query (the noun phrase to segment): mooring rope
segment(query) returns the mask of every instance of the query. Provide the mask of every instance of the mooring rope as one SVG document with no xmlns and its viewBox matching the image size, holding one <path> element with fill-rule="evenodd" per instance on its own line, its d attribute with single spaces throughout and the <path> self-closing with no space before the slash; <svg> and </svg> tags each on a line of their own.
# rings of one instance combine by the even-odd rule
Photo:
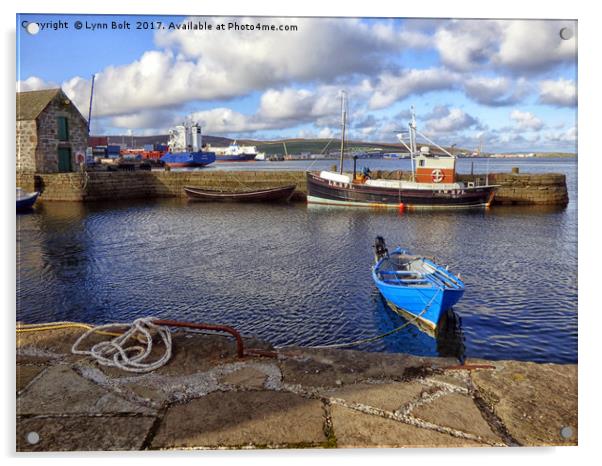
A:
<svg viewBox="0 0 602 466">
<path fill-rule="evenodd" d="M 121 324 L 117 323 L 107 324 L 91 328 L 79 337 L 70 349 L 73 354 L 87 355 L 92 356 L 100 365 L 115 367 L 128 372 L 144 373 L 155 370 L 167 363 L 171 357 L 172 351 L 172 340 L 169 328 L 157 325 L 152 322 L 157 319 L 153 317 L 145 317 L 134 320 L 132 324 Z M 93 345 L 89 350 L 82 350 L 78 348 L 82 341 L 94 333 L 118 327 L 130 327 L 125 332 L 108 341 L 102 341 Z M 159 359 L 152 361 L 147 360 L 153 349 L 153 334 L 159 335 L 165 348 L 163 354 Z M 132 339 L 142 344 L 134 345 L 128 344 Z"/>
<path fill-rule="evenodd" d="M 305 346 L 301 345 L 291 345 L 275 346 L 274 349 L 281 349 L 293 346 L 300 346 L 305 348 L 320 349 L 325 349 L 342 348 L 360 345 L 360 344 L 373 342 L 398 332 L 417 321 L 431 306 L 434 300 L 441 290 L 441 287 L 432 297 L 423 310 L 412 319 L 409 320 L 402 325 L 385 333 L 372 337 L 365 338 L 351 342 L 326 345 Z"/>
</svg>

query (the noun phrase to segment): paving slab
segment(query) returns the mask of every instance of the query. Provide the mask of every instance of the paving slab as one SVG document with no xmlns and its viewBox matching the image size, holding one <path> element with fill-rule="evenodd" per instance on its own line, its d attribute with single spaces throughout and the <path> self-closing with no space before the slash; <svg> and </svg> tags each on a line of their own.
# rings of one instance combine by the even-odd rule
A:
<svg viewBox="0 0 602 466">
<path fill-rule="evenodd" d="M 223 377 L 218 381 L 221 383 L 241 387 L 255 389 L 262 389 L 267 378 L 267 374 L 251 367 L 244 367 Z"/>
<path fill-rule="evenodd" d="M 428 388 L 416 381 L 404 383 L 399 382 L 389 383 L 369 384 L 363 383 L 348 385 L 340 389 L 329 392 L 330 396 L 342 399 L 348 402 L 362 404 L 393 412 L 397 410 L 414 399 L 419 398 L 421 393 Z"/>
<path fill-rule="evenodd" d="M 383 447 L 389 448 L 402 447 L 468 447 L 483 446 L 483 444 L 472 440 L 454 437 L 444 433 L 417 427 L 404 423 L 370 414 L 365 414 L 342 406 L 332 405 L 331 410 L 332 423 L 337 447 L 350 448 Z"/>
<path fill-rule="evenodd" d="M 428 403 L 420 405 L 411 411 L 410 415 L 435 424 L 476 435 L 487 441 L 503 444 L 503 440 L 493 432 L 470 396 L 453 393 L 449 393 L 438 398 Z"/>
<path fill-rule="evenodd" d="M 577 377 L 577 365 L 541 364 L 510 361 L 496 362 L 497 370 L 479 370 L 470 374 L 475 386 L 483 398 L 490 406 L 506 427 L 513 438 L 523 445 L 577 445 L 578 402 Z M 572 437 L 564 438 L 560 432 L 566 426 L 572 430 Z"/>
<path fill-rule="evenodd" d="M 16 368 L 16 391 L 19 392 L 25 388 L 31 381 L 45 369 L 45 366 L 35 365 L 31 365 L 19 364 Z"/>
<path fill-rule="evenodd" d="M 281 351 L 284 357 L 280 362 L 283 375 L 283 381 L 286 383 L 320 387 L 333 387 L 343 384 L 350 384 L 372 379 L 406 380 L 423 376 L 434 370 L 447 365 L 457 364 L 456 360 L 448 358 L 432 358 L 401 354 L 370 353 L 352 350 L 291 348 Z"/>
<path fill-rule="evenodd" d="M 17 420 L 16 449 L 21 452 L 66 451 L 91 451 L 140 450 L 143 446 L 149 431 L 155 421 L 155 417 L 141 416 L 135 417 L 61 417 L 39 418 L 25 418 Z M 37 443 L 31 444 L 28 439 L 40 438 Z"/>
<path fill-rule="evenodd" d="M 41 415 L 79 413 L 96 414 L 119 413 L 153 413 L 149 409 L 127 401 L 81 377 L 66 365 L 59 365 L 48 368 L 45 373 L 30 386 L 22 395 L 17 398 L 17 415 Z"/>
<path fill-rule="evenodd" d="M 175 405 L 169 408 L 152 443 L 152 448 L 210 448 L 255 446 L 260 447 L 273 445 L 294 447 L 299 446 L 318 446 L 327 441 L 324 431 L 324 412 L 321 402 L 317 400 L 306 399 L 290 393 L 259 391 L 247 391 L 243 392 L 215 392 L 182 405 Z"/>
<path fill-rule="evenodd" d="M 72 355 L 71 350 L 72 346 L 75 342 L 86 330 L 85 328 L 75 327 L 71 328 L 41 331 L 17 333 L 16 339 L 17 355 L 17 361 L 21 363 L 29 363 L 52 362 L 58 359 L 69 361 L 75 361 L 83 358 L 81 355 Z M 90 343 L 93 344 L 110 337 L 94 334 L 90 336 Z"/>
</svg>

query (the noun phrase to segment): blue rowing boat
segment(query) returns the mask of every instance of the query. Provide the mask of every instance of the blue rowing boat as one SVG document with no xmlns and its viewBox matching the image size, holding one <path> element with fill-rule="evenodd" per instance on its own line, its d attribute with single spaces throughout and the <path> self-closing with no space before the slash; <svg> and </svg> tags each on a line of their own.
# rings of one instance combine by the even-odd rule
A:
<svg viewBox="0 0 602 466">
<path fill-rule="evenodd" d="M 436 331 L 441 315 L 459 301 L 465 290 L 465 286 L 458 276 L 451 273 L 448 269 L 437 264 L 430 258 L 412 255 L 406 250 L 399 247 L 389 253 L 385 245 L 384 239 L 378 236 L 375 243 L 375 263 L 372 269 L 373 280 L 390 307 L 395 311 L 410 319 L 419 327 L 429 332 Z"/>
</svg>

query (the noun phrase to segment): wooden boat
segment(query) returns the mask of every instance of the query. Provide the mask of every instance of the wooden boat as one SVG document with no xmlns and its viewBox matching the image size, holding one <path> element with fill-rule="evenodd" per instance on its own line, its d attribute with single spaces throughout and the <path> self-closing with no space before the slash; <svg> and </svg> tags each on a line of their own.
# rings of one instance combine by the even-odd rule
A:
<svg viewBox="0 0 602 466">
<path fill-rule="evenodd" d="M 412 118 L 409 124 L 409 138 L 406 145 L 403 133 L 398 134 L 399 141 L 405 146 L 412 163 L 411 180 L 374 179 L 367 173 L 357 176 L 354 162 L 353 174 L 346 174 L 342 171 L 344 155 L 346 112 L 346 100 L 343 92 L 342 105 L 342 136 L 339 172 L 323 171 L 317 173 L 307 172 L 307 203 L 312 204 L 319 204 L 362 207 L 376 207 L 404 209 L 426 209 L 475 208 L 490 207 L 497 185 L 489 185 L 487 181 L 483 184 L 477 180 L 466 183 L 456 181 L 456 157 L 421 133 L 416 128 L 416 119 L 412 108 Z M 429 146 L 416 147 L 418 134 L 438 150 L 439 154 L 432 153 Z"/>
<path fill-rule="evenodd" d="M 16 211 L 22 211 L 27 210 L 32 208 L 37 199 L 39 195 L 39 192 L 35 192 L 29 193 L 20 188 L 16 188 Z"/>
<path fill-rule="evenodd" d="M 372 268 L 372 274 L 374 282 L 382 295 L 393 310 L 411 320 L 420 328 L 424 328 L 428 331 L 435 331 L 439 323 L 442 314 L 448 310 L 460 300 L 465 290 L 465 286 L 459 277 L 451 273 L 448 269 L 437 264 L 430 258 L 412 255 L 407 251 L 399 247 L 389 253 L 385 245 L 384 239 L 378 236 L 375 243 L 375 263 Z"/>
<path fill-rule="evenodd" d="M 289 201 L 297 185 L 289 185 L 280 187 L 266 189 L 243 191 L 223 191 L 192 187 L 184 187 L 185 192 L 190 200 L 205 201 L 240 202 L 266 202 Z"/>
</svg>

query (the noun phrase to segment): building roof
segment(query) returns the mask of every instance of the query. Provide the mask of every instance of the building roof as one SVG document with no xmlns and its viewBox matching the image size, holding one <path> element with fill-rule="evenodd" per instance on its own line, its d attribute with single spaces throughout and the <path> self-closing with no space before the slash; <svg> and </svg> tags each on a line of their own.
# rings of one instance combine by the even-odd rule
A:
<svg viewBox="0 0 602 466">
<path fill-rule="evenodd" d="M 22 92 L 17 92 L 16 97 L 16 120 L 32 120 L 36 119 L 58 93 L 63 91 L 59 88 L 53 89 Z"/>
</svg>

